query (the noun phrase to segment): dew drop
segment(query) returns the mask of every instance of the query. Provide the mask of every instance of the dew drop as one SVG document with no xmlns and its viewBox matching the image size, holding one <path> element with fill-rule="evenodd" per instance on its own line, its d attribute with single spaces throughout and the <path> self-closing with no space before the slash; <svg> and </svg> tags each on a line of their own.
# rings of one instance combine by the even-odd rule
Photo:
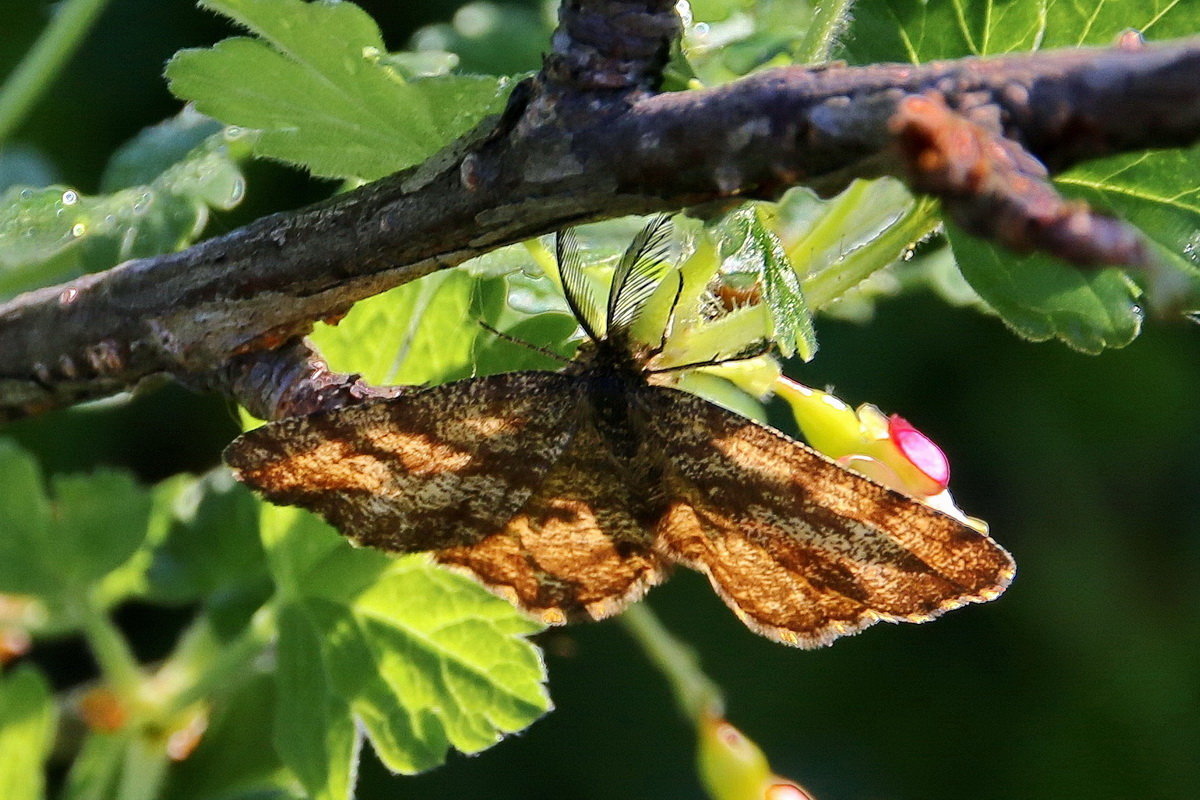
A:
<svg viewBox="0 0 1200 800">
<path fill-rule="evenodd" d="M 28 188 L 24 188 L 19 193 L 19 198 L 22 200 L 27 200 L 31 199 L 34 195 L 33 189 Z"/>
<path fill-rule="evenodd" d="M 85 224 L 81 223 L 77 223 L 72 226 L 70 233 L 73 238 L 80 238 L 86 233 L 87 229 Z"/>
<path fill-rule="evenodd" d="M 231 185 L 228 195 L 228 201 L 231 205 L 239 203 L 244 198 L 246 188 L 244 179 L 238 178 Z"/>
<path fill-rule="evenodd" d="M 73 190 L 67 190 L 62 193 L 61 201 L 63 205 L 68 206 L 75 205 L 79 199 L 78 193 Z"/>
</svg>

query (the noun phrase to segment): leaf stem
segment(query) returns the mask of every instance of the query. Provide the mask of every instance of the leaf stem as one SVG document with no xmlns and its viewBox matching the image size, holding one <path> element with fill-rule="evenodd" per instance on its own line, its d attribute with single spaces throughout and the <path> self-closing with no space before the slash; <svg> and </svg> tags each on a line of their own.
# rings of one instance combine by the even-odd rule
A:
<svg viewBox="0 0 1200 800">
<path fill-rule="evenodd" d="M 59 4 L 50 23 L 0 89 L 0 146 L 23 120 L 38 98 L 51 84 L 67 60 L 75 51 L 92 24 L 109 0 L 67 0 Z"/>
<path fill-rule="evenodd" d="M 700 669 L 698 657 L 693 649 L 668 631 L 645 602 L 631 605 L 619 618 L 625 628 L 667 678 L 681 712 L 692 721 L 699 722 L 704 718 L 720 716 L 723 712 L 724 701 L 720 687 Z"/>
<path fill-rule="evenodd" d="M 169 762 L 161 743 L 142 736 L 133 736 L 128 741 L 125 751 L 119 782 L 113 800 L 155 800 L 160 797 L 161 788 L 165 778 Z"/>
<path fill-rule="evenodd" d="M 276 613 L 273 603 L 268 603 L 258 610 L 243 630 L 231 641 L 222 647 L 218 656 L 212 660 L 196 679 L 173 696 L 167 706 L 166 714 L 178 713 L 194 703 L 211 698 L 214 694 L 231 686 L 246 669 L 247 665 L 260 654 L 276 633 Z"/>
<path fill-rule="evenodd" d="M 79 608 L 83 634 L 94 656 L 106 683 L 131 707 L 137 706 L 144 675 L 123 634 L 112 621 L 106 610 L 98 600 L 89 594 L 88 598 Z"/>
<path fill-rule="evenodd" d="M 802 289 L 810 309 L 814 312 L 825 307 L 877 271 L 896 261 L 906 249 L 935 231 L 941 222 L 935 211 L 937 202 L 926 198 L 919 198 L 894 222 L 876 237 L 862 246 L 846 254 L 841 262 L 806 278 L 802 283 Z"/>
</svg>

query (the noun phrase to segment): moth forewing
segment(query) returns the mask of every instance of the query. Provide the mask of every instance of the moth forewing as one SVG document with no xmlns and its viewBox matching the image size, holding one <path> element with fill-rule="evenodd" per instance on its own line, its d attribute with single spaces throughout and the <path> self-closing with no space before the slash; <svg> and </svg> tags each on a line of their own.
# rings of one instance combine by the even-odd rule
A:
<svg viewBox="0 0 1200 800">
<path fill-rule="evenodd" d="M 241 435 L 222 454 L 239 479 L 278 504 L 297 505 L 315 511 L 356 542 L 398 552 L 415 552 L 477 541 L 505 523 L 538 488 L 573 436 L 578 398 L 576 381 L 559 373 L 529 371 L 469 379 L 426 389 L 392 400 L 381 400 L 271 423 Z"/>
</svg>

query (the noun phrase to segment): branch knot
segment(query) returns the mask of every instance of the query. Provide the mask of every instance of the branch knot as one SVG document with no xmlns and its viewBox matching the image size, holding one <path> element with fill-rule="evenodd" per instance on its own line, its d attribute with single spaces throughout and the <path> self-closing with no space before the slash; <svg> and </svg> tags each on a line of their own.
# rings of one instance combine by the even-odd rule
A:
<svg viewBox="0 0 1200 800">
<path fill-rule="evenodd" d="M 661 82 L 663 69 L 669 59 L 671 45 L 682 33 L 682 23 L 674 8 L 674 0 L 566 0 L 559 9 L 559 25 L 552 39 L 553 51 L 546 59 L 544 72 L 547 80 L 583 90 L 657 89 Z"/>
</svg>

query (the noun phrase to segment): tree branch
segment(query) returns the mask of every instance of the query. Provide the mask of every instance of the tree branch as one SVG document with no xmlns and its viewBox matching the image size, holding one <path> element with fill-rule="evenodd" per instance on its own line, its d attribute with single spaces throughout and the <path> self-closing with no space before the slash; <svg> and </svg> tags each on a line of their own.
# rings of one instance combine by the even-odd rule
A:
<svg viewBox="0 0 1200 800">
<path fill-rule="evenodd" d="M 856 178 L 896 175 L 920 191 L 942 196 L 947 211 L 982 234 L 1019 249 L 1039 248 L 1080 263 L 1138 262 L 1141 242 L 1123 224 L 1062 201 L 1045 180 L 1046 168 L 1057 171 L 1087 158 L 1137 149 L 1182 146 L 1200 139 L 1200 38 L 1147 47 L 1065 51 L 924 65 L 776 69 L 715 89 L 665 94 L 648 91 L 655 72 L 638 66 L 663 57 L 651 44 L 674 34 L 660 25 L 663 2 L 578 1 L 564 4 L 564 19 L 585 19 L 588 8 L 621 6 L 635 30 L 656 29 L 631 50 L 578 56 L 581 34 L 556 34 L 556 49 L 541 75 L 519 88 L 494 130 L 462 157 L 431 177 L 417 167 L 300 211 L 270 216 L 175 254 L 138 260 L 0 304 L 0 421 L 125 390 L 157 372 L 245 396 L 230 385 L 231 358 L 295 344 L 317 320 L 339 317 L 356 301 L 493 249 L 585 221 L 673 209 L 733 198 L 773 198 L 799 184 L 829 196 Z"/>
</svg>

